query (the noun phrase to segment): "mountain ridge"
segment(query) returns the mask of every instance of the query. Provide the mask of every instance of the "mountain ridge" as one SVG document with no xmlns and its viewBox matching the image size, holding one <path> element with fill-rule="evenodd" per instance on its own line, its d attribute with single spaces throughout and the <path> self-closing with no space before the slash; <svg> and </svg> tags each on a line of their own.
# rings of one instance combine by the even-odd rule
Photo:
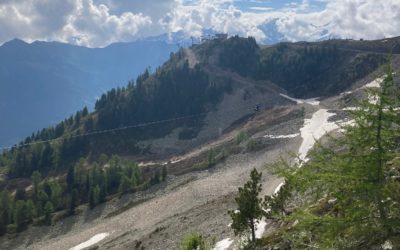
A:
<svg viewBox="0 0 400 250">
<path fill-rule="evenodd" d="M 148 67 L 155 68 L 165 61 L 171 52 L 177 50 L 175 46 L 159 42 L 148 42 L 117 44 L 101 49 L 93 49 L 56 42 L 41 42 L 37 41 L 29 44 L 21 40 L 15 39 L 0 46 L 0 79 L 1 83 L 0 88 L 0 114 L 6 119 L 2 119 L 2 126 L 7 132 L 12 129 L 12 133 L 0 133 L 0 146 L 7 146 L 23 138 L 26 134 L 59 121 L 84 106 L 93 108 L 95 100 L 103 92 L 113 87 L 119 86 L 134 78 Z"/>
</svg>

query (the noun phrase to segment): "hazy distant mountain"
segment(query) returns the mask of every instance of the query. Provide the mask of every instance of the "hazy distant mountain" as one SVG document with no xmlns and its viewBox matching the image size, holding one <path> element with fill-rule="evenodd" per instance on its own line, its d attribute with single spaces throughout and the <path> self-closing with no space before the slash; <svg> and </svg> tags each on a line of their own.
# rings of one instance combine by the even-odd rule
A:
<svg viewBox="0 0 400 250">
<path fill-rule="evenodd" d="M 259 26 L 259 29 L 263 31 L 265 33 L 266 37 L 266 38 L 261 41 L 259 41 L 260 43 L 269 45 L 281 42 L 287 41 L 287 39 L 283 33 L 279 32 L 278 28 L 276 23 L 278 19 L 274 19 L 274 20 L 266 22 Z"/>
<path fill-rule="evenodd" d="M 171 33 L 167 33 L 156 36 L 148 37 L 143 39 L 142 41 L 152 41 L 165 42 L 170 44 L 174 44 L 179 47 L 187 47 L 193 44 L 199 44 L 202 38 L 208 39 L 212 39 L 216 34 L 221 33 L 212 29 L 203 29 L 200 36 L 191 36 L 183 31 L 179 31 Z M 265 34 L 265 38 L 261 39 L 257 39 L 257 43 L 264 45 L 271 45 L 276 44 L 282 42 L 286 42 L 289 40 L 285 34 L 279 30 L 277 22 L 278 24 L 279 18 L 274 19 L 265 21 L 265 22 L 257 27 Z M 311 34 L 309 39 L 313 41 L 321 41 L 326 40 L 330 38 L 334 38 L 331 33 L 329 33 L 327 26 L 320 27 L 314 26 L 315 32 Z M 233 36 L 233 33 L 228 35 Z"/>
<path fill-rule="evenodd" d="M 192 45 L 193 44 L 191 43 L 196 44 L 200 43 L 202 38 L 211 38 L 215 36 L 215 34 L 220 33 L 211 29 L 203 29 L 201 32 L 201 36 L 191 36 L 181 30 L 176 32 L 168 33 L 161 34 L 161 35 L 144 38 L 142 41 L 150 41 L 165 42 L 170 44 L 174 44 L 179 47 L 187 47 Z"/>
<path fill-rule="evenodd" d="M 127 43 L 116 43 L 104 48 L 88 48 L 53 42 L 34 42 L 30 44 L 20 40 L 15 39 L 0 46 L 0 143 L 0 147 L 16 142 L 37 129 L 48 126 L 55 123 L 85 106 L 92 108 L 97 97 L 105 91 L 117 86 L 124 86 L 128 80 L 133 79 L 149 67 L 153 70 L 169 58 L 170 53 L 177 50 L 177 46 L 163 41 L 142 41 Z"/>
<path fill-rule="evenodd" d="M 287 37 L 284 33 L 280 31 L 277 24 L 279 20 L 280 19 L 276 18 L 265 22 L 261 25 L 258 28 L 263 31 L 266 36 L 267 37 L 258 41 L 258 42 L 262 44 L 269 45 L 276 44 L 276 43 L 288 41 Z M 310 25 L 314 27 L 314 32 L 309 35 L 308 41 L 322 41 L 335 38 L 339 38 L 340 37 L 333 36 L 329 31 L 329 26 L 331 25 L 330 23 L 323 26 L 317 26 L 310 24 Z"/>
</svg>

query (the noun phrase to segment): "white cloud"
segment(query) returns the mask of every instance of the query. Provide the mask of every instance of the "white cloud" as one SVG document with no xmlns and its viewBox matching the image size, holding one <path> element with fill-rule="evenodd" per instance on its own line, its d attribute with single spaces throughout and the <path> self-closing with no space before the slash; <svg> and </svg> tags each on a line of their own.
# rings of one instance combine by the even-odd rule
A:
<svg viewBox="0 0 400 250">
<path fill-rule="evenodd" d="M 140 13 L 124 12 L 118 15 L 112 14 L 109 8 L 104 4 L 96 4 L 91 0 L 16 0 L 12 1 L 8 0 L 3 0 L 0 4 L 0 22 L 2 28 L 0 32 L 0 40 L 4 42 L 15 37 L 21 38 L 28 41 L 37 40 L 54 40 L 89 46 L 104 46 L 113 42 L 122 41 L 129 41 L 137 38 L 141 36 L 140 31 L 145 29 L 150 26 L 152 22 L 151 18 Z"/>
<path fill-rule="evenodd" d="M 114 15 L 110 13 L 110 9 L 104 4 L 97 5 L 91 0 L 76 0 L 75 10 L 70 13 L 64 26 L 60 31 L 56 33 L 55 37 L 65 41 L 71 42 L 82 45 L 91 46 L 103 46 L 110 43 L 120 41 L 129 41 L 141 36 L 139 31 L 150 26 L 152 22 L 150 17 L 146 16 L 141 13 L 135 14 L 131 12 L 124 12 L 119 15 Z"/>
<path fill-rule="evenodd" d="M 388 0 L 384 1 L 368 0 L 294 0 L 292 4 L 278 8 L 271 9 L 272 0 L 265 1 L 257 0 L 247 0 L 247 9 L 239 8 L 239 3 L 243 4 L 243 0 L 160 0 L 132 1 L 103 0 L 0 0 L 0 43 L 16 37 L 29 41 L 36 40 L 55 40 L 94 47 L 105 46 L 113 42 L 122 41 L 130 41 L 143 37 L 182 30 L 189 36 L 200 36 L 203 29 L 211 28 L 217 31 L 244 36 L 253 36 L 259 40 L 265 39 L 269 36 L 268 32 L 261 28 L 273 20 L 276 25 L 276 31 L 282 33 L 286 39 L 293 41 L 319 39 L 324 34 L 345 38 L 359 38 L 372 39 L 400 35 L 400 0 Z"/>
<path fill-rule="evenodd" d="M 0 3 L 0 24 L 1 28 L 0 33 L 0 41 L 4 41 L 16 37 L 24 38 L 27 40 L 31 40 L 34 38 L 43 39 L 51 34 L 53 30 L 60 29 L 64 24 L 66 16 L 73 8 L 73 4 L 71 1 L 59 0 L 55 0 L 51 1 L 47 0 L 35 0 L 37 1 L 30 0 L 26 1 L 22 0 L 2 0 Z"/>
<path fill-rule="evenodd" d="M 253 36 L 260 39 L 265 37 L 264 33 L 259 29 L 250 16 L 249 13 L 244 12 L 237 8 L 232 0 L 198 0 L 189 5 L 181 4 L 167 14 L 165 18 L 160 21 L 165 30 L 172 31 L 176 31 L 181 30 L 185 31 L 188 35 L 199 36 L 203 28 L 210 28 L 220 32 L 224 32 L 230 34 L 238 34 L 244 36 Z"/>
<path fill-rule="evenodd" d="M 334 37 L 351 38 L 379 39 L 379 38 L 396 36 L 400 35 L 400 0 L 394 0 L 379 1 L 369 0 L 344 0 L 340 1 L 330 0 L 324 10 L 310 13 L 293 13 L 295 12 L 284 13 L 277 23 L 279 31 L 284 34 L 288 39 L 293 41 L 304 40 L 315 40 L 325 31 Z"/>
<path fill-rule="evenodd" d="M 327 6 L 327 10 L 332 16 L 332 22 L 335 24 L 330 29 L 332 33 L 343 37 L 364 38 L 373 39 L 392 36 L 396 36 L 400 35 L 400 1 L 398 0 L 372 1 L 358 0 L 344 0 L 340 2 L 340 4 L 334 1 L 330 1 Z"/>
</svg>

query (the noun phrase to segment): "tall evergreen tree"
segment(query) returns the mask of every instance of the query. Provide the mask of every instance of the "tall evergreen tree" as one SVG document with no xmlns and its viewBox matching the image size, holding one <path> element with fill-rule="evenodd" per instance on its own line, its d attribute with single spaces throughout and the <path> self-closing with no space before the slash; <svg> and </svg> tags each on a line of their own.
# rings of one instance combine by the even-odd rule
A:
<svg viewBox="0 0 400 250">
<path fill-rule="evenodd" d="M 68 170 L 67 177 L 66 176 L 67 187 L 69 191 L 72 191 L 72 189 L 75 183 L 75 175 L 74 166 L 70 166 Z"/>
<path fill-rule="evenodd" d="M 3 190 L 1 194 L 0 201 L 0 209 L 2 220 L 4 224 L 4 226 L 9 225 L 7 224 L 11 223 L 12 205 L 12 201 L 10 196 L 7 190 Z"/>
<path fill-rule="evenodd" d="M 37 196 L 39 191 L 39 185 L 41 181 L 41 176 L 40 172 L 36 171 L 34 171 L 31 177 L 32 185 L 33 183 L 34 198 L 36 199 Z"/>
<path fill-rule="evenodd" d="M 46 203 L 44 207 L 44 213 L 45 217 L 44 220 L 46 224 L 47 225 L 51 225 L 52 221 L 52 213 L 54 212 L 54 208 L 52 203 L 50 201 L 46 202 Z"/>
<path fill-rule="evenodd" d="M 264 214 L 262 207 L 262 199 L 258 197 L 261 190 L 261 173 L 258 173 L 256 169 L 251 170 L 250 179 L 244 186 L 238 189 L 238 195 L 235 199 L 238 207 L 237 210 L 229 211 L 229 213 L 233 221 L 231 226 L 234 230 L 235 234 L 241 234 L 250 230 L 251 232 L 251 241 L 254 243 L 256 240 L 255 232 L 256 228 L 256 222 L 261 219 Z"/>
<path fill-rule="evenodd" d="M 400 101 L 399 88 L 394 84 L 392 71 L 389 67 L 380 88 L 368 90 L 368 99 L 360 103 L 360 108 L 350 113 L 354 119 L 354 124 L 344 127 L 344 137 L 330 140 L 329 148 L 318 144 L 310 154 L 310 161 L 301 168 L 288 168 L 287 163 L 280 171 L 293 190 L 303 197 L 303 202 L 291 216 L 286 218 L 297 222 L 291 233 L 285 236 L 297 247 L 303 247 L 311 241 L 316 248 L 334 248 L 367 249 L 373 246 L 380 245 L 392 237 L 400 235 L 400 197 L 398 193 L 400 186 L 398 179 L 400 171 L 400 164 L 396 160 L 399 155 L 400 123 L 399 107 Z"/>
<path fill-rule="evenodd" d="M 15 204 L 14 209 L 13 219 L 17 228 L 18 231 L 20 231 L 26 222 L 26 216 L 25 211 L 26 213 L 25 206 L 25 202 L 22 200 L 16 200 Z"/>
<path fill-rule="evenodd" d="M 70 214 L 74 214 L 75 213 L 75 209 L 79 204 L 79 194 L 78 190 L 74 188 L 71 193 L 70 197 L 69 210 Z"/>
</svg>

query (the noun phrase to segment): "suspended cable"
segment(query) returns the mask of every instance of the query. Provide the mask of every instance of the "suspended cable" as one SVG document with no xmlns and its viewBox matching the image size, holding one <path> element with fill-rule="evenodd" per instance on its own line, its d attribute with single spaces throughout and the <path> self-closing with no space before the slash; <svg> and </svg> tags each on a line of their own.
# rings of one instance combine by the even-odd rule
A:
<svg viewBox="0 0 400 250">
<path fill-rule="evenodd" d="M 181 120 L 196 118 L 202 116 L 203 116 L 208 114 L 212 112 L 203 112 L 201 113 L 178 117 L 162 120 L 160 120 L 132 125 L 113 128 L 111 129 L 100 130 L 94 131 L 90 131 L 86 133 L 64 136 L 57 138 L 47 140 L 43 140 L 26 143 L 19 144 L 11 146 L 0 147 L 0 151 L 9 150 L 9 149 L 18 148 L 35 145 L 37 144 L 52 143 L 72 138 L 84 137 L 93 135 L 97 135 L 109 133 L 126 130 L 128 129 L 144 127 L 149 126 L 165 123 Z M 259 106 L 268 103 L 266 102 L 262 103 L 247 104 L 252 108 L 247 107 L 243 107 L 234 109 L 228 109 L 223 112 L 230 112 L 239 110 L 244 109 L 248 109 L 252 111 L 255 105 Z"/>
</svg>

